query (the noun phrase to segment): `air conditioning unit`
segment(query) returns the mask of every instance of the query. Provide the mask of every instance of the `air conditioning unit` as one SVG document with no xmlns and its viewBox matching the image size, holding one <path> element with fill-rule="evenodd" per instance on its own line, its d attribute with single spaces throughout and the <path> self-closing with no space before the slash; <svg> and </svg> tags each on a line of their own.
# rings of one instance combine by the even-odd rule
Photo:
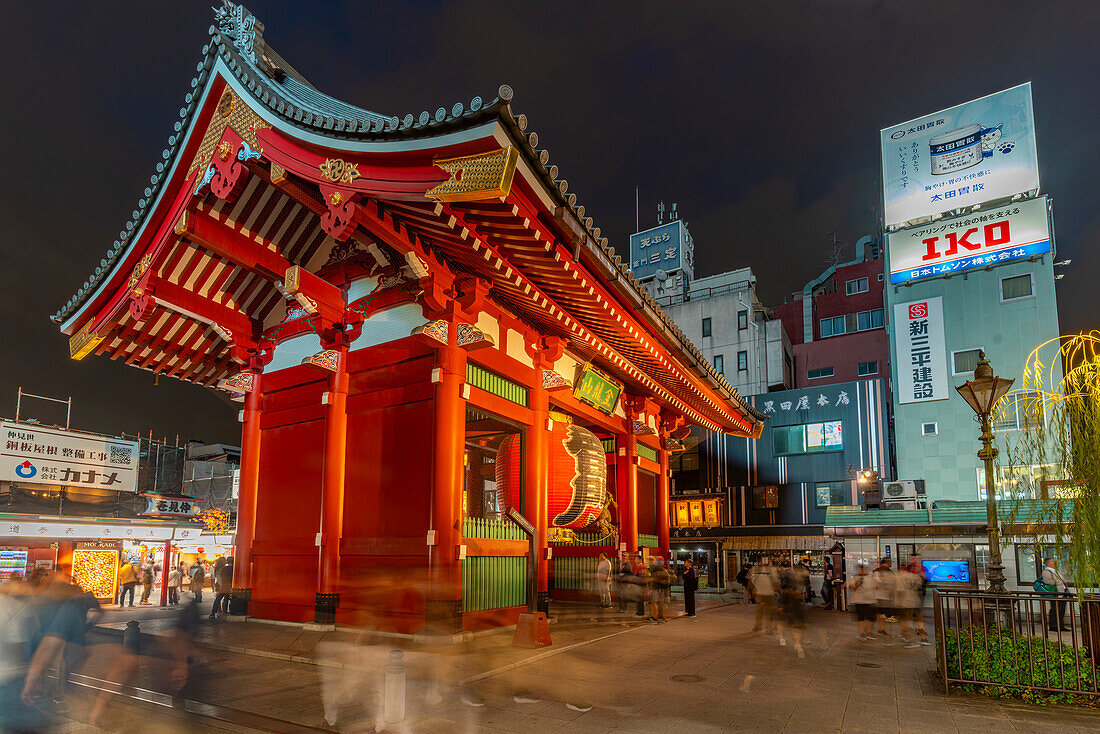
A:
<svg viewBox="0 0 1100 734">
<path fill-rule="evenodd" d="M 879 507 L 884 510 L 913 510 L 918 509 L 916 498 L 911 499 L 897 500 L 884 500 Z"/>
<path fill-rule="evenodd" d="M 883 482 L 882 489 L 882 498 L 884 503 L 895 501 L 909 501 L 916 502 L 918 494 L 916 481 L 899 481 Z"/>
</svg>

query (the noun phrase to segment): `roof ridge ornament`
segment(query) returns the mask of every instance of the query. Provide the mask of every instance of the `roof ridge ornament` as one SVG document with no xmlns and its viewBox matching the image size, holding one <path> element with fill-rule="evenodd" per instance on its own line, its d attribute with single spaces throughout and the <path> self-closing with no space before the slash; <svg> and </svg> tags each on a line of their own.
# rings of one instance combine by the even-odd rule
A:
<svg viewBox="0 0 1100 734">
<path fill-rule="evenodd" d="M 234 3 L 229 0 L 224 0 L 221 8 L 213 7 L 215 21 L 221 34 L 233 40 L 235 48 L 239 51 L 253 63 L 257 63 L 257 55 L 255 49 L 257 37 L 262 37 L 264 25 L 256 20 L 258 19 L 242 5 Z"/>
</svg>

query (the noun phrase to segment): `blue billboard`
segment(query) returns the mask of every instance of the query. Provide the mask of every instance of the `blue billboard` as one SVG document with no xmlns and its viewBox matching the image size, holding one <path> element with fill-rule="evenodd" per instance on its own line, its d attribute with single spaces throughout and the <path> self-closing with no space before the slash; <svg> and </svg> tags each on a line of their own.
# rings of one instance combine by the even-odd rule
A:
<svg viewBox="0 0 1100 734">
<path fill-rule="evenodd" d="M 881 139 L 885 213 L 885 225 L 891 226 L 1008 197 L 1038 188 L 1039 184 L 1031 85 L 1025 84 L 882 130 Z"/>
<path fill-rule="evenodd" d="M 630 235 L 630 261 L 629 266 L 635 278 L 642 279 L 652 277 L 660 270 L 666 273 L 690 266 L 685 260 L 687 234 L 682 220 L 675 220 L 652 229 Z"/>
</svg>

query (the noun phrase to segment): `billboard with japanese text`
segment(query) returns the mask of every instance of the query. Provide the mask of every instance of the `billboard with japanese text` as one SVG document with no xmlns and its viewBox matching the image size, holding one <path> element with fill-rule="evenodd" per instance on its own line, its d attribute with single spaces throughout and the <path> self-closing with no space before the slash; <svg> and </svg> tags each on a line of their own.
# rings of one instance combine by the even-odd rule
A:
<svg viewBox="0 0 1100 734">
<path fill-rule="evenodd" d="M 1046 196 L 973 212 L 950 220 L 937 220 L 896 232 L 888 233 L 886 239 L 890 266 L 890 282 L 896 284 L 950 275 L 972 269 L 1004 264 L 1053 251 L 1049 221 L 1049 204 Z"/>
<path fill-rule="evenodd" d="M 692 254 L 693 250 L 690 237 L 682 220 L 675 220 L 651 229 L 630 235 L 630 268 L 635 278 L 642 279 L 655 276 L 658 271 L 670 272 L 678 270 L 686 270 L 690 277 L 693 269 Z"/>
<path fill-rule="evenodd" d="M 894 308 L 895 350 L 895 360 L 898 378 L 898 402 L 902 404 L 941 400 L 949 398 L 948 367 L 945 339 L 942 298 L 935 297 L 917 301 L 896 304 Z"/>
<path fill-rule="evenodd" d="M 1039 186 L 1031 85 L 1026 83 L 1018 86 L 923 117 L 883 129 L 880 134 L 884 191 L 885 222 L 887 226 L 897 225 L 1029 191 Z"/>
<path fill-rule="evenodd" d="M 39 483 L 134 492 L 137 486 L 139 451 L 137 442 L 85 434 L 30 424 L 2 421 L 0 426 L 3 442 L 0 454 L 0 480 L 30 483 Z"/>
</svg>

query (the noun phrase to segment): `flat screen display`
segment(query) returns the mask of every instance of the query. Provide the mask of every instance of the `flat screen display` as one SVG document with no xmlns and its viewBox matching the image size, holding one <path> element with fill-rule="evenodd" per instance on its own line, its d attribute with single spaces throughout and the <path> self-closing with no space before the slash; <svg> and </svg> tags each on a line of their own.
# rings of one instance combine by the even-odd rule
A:
<svg viewBox="0 0 1100 734">
<path fill-rule="evenodd" d="M 965 560 L 930 560 L 922 559 L 922 564 L 930 583 L 967 583 L 971 582 L 969 562 Z"/>
</svg>

